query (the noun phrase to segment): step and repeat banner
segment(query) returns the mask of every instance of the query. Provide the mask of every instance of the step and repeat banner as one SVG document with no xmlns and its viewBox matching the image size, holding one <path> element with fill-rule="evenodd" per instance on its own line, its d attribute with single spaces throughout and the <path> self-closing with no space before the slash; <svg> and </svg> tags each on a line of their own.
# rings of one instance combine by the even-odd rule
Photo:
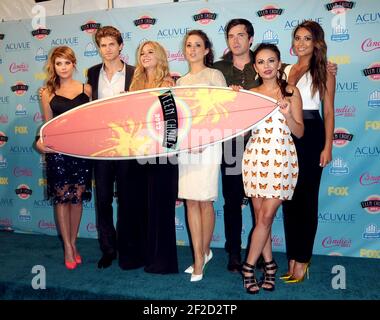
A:
<svg viewBox="0 0 380 320">
<path fill-rule="evenodd" d="M 73 48 L 78 58 L 78 70 L 75 76 L 78 80 L 86 81 L 86 68 L 101 62 L 93 37 L 98 26 L 112 25 L 121 30 L 125 45 L 121 55 L 123 60 L 132 65 L 136 62 L 135 52 L 141 41 L 154 40 L 159 42 L 166 48 L 172 75 L 178 77 L 186 73 L 187 67 L 182 50 L 182 40 L 187 31 L 193 29 L 202 29 L 208 34 L 214 45 L 215 56 L 220 58 L 227 49 L 224 32 L 225 23 L 233 18 L 245 18 L 251 21 L 255 30 L 254 43 L 267 42 L 277 44 L 280 48 L 284 63 L 296 63 L 296 58 L 291 49 L 291 35 L 294 28 L 305 19 L 311 19 L 321 24 L 324 29 L 327 43 L 329 60 L 338 64 L 335 105 L 335 115 L 336 123 L 332 163 L 324 170 L 320 191 L 319 224 L 314 250 L 314 254 L 380 258 L 380 12 L 380 2 L 371 0 L 343 1 L 315 0 L 306 2 L 302 0 L 282 1 L 216 1 L 208 0 L 91 12 L 65 16 L 45 17 L 39 5 L 34 8 L 36 16 L 32 19 L 14 22 L 0 23 L 0 229 L 13 231 L 53 235 L 57 234 L 53 208 L 45 196 L 44 158 L 34 148 L 35 137 L 42 124 L 41 107 L 37 91 L 43 85 L 45 77 L 44 67 L 50 48 L 61 45 L 67 45 Z M 85 204 L 79 237 L 97 238 L 94 201 Z M 215 203 L 216 223 L 212 246 L 224 247 L 223 200 L 220 186 L 220 196 Z M 284 252 L 285 248 L 282 213 L 279 208 L 273 227 L 273 251 Z M 187 233 L 183 202 L 178 202 L 176 218 L 177 238 L 178 245 L 189 245 Z M 246 201 L 243 210 L 243 222 L 242 239 L 245 248 L 252 223 L 251 213 Z"/>
</svg>

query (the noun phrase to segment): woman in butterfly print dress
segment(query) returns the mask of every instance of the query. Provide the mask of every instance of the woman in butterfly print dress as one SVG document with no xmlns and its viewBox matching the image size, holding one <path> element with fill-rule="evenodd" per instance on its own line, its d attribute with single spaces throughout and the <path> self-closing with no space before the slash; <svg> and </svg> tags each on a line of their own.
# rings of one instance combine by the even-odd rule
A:
<svg viewBox="0 0 380 320">
<path fill-rule="evenodd" d="M 252 130 L 252 134 L 244 152 L 242 167 L 244 187 L 247 196 L 251 197 L 254 208 L 256 224 L 251 236 L 251 245 L 242 270 L 245 290 L 252 294 L 258 293 L 259 287 L 255 277 L 255 265 L 261 254 L 264 258 L 264 280 L 260 285 L 264 290 L 273 291 L 275 287 L 275 274 L 277 270 L 277 265 L 272 256 L 271 237 L 271 228 L 276 211 L 283 201 L 291 198 L 297 181 L 298 171 L 298 164 L 296 152 L 291 133 L 298 137 L 303 135 L 302 101 L 298 89 L 293 86 L 287 85 L 286 81 L 282 80 L 280 53 L 277 47 L 271 44 L 260 44 L 253 53 L 254 67 L 260 78 L 261 86 L 250 90 L 278 100 L 279 110 L 273 114 Z"/>
</svg>

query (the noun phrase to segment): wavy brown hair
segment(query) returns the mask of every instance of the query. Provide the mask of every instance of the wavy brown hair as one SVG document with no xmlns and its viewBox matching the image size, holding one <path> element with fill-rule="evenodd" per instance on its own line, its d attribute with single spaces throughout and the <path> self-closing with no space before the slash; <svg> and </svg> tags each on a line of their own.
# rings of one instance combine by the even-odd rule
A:
<svg viewBox="0 0 380 320">
<path fill-rule="evenodd" d="M 212 47 L 213 47 L 212 43 L 205 32 L 201 30 L 190 30 L 186 35 L 183 41 L 183 51 L 185 54 L 186 48 L 186 43 L 190 35 L 196 35 L 200 37 L 203 41 L 205 46 L 205 49 L 209 49 L 209 50 L 208 54 L 204 57 L 204 63 L 206 67 L 212 67 L 214 62 L 214 55 Z"/>
<path fill-rule="evenodd" d="M 121 34 L 119 30 L 112 26 L 105 26 L 98 29 L 95 34 L 95 41 L 98 47 L 100 46 L 100 40 L 105 37 L 111 37 L 115 39 L 119 45 L 123 44 L 123 39 Z"/>
<path fill-rule="evenodd" d="M 66 46 L 58 46 L 53 49 L 50 54 L 46 65 L 47 75 L 46 86 L 50 94 L 54 93 L 60 86 L 60 79 L 56 72 L 55 67 L 55 60 L 58 58 L 63 58 L 68 60 L 72 62 L 75 68 L 77 60 L 74 51 L 70 47 Z"/>
<path fill-rule="evenodd" d="M 143 89 L 148 89 L 148 79 L 145 70 L 140 61 L 141 53 L 144 47 L 149 44 L 153 47 L 155 55 L 157 59 L 157 65 L 155 71 L 155 75 L 154 82 L 152 88 L 158 87 L 162 86 L 162 82 L 169 77 L 169 69 L 166 50 L 157 42 L 153 41 L 145 41 L 138 47 L 136 59 L 137 62 L 134 74 L 133 79 L 130 86 L 130 91 L 142 90 Z"/>
<path fill-rule="evenodd" d="M 312 55 L 310 63 L 309 68 L 312 78 L 312 95 L 319 91 L 321 100 L 324 95 L 326 91 L 327 71 L 327 46 L 324 37 L 324 31 L 318 23 L 311 20 L 307 20 L 297 26 L 293 32 L 293 41 L 298 30 L 302 28 L 308 30 L 311 34 L 314 47 L 313 55 Z"/>
</svg>

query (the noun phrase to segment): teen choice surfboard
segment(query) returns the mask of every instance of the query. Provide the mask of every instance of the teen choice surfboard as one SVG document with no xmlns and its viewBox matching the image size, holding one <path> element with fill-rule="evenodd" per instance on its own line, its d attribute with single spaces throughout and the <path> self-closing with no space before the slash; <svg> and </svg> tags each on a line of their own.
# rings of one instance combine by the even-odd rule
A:
<svg viewBox="0 0 380 320">
<path fill-rule="evenodd" d="M 40 130 L 40 136 L 44 144 L 56 152 L 83 158 L 100 159 L 127 159 L 169 155 L 200 148 L 230 139 L 247 132 L 277 110 L 276 100 L 250 91 L 242 90 L 238 92 L 226 87 L 198 86 L 180 86 L 169 88 L 157 88 L 126 93 L 109 98 L 96 100 L 82 105 L 68 111 L 52 119 L 42 126 Z"/>
</svg>

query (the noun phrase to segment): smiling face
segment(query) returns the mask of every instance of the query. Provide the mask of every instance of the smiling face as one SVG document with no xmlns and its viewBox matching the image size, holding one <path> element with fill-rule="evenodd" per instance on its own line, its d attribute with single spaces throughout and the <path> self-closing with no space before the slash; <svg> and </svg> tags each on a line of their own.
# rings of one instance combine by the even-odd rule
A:
<svg viewBox="0 0 380 320">
<path fill-rule="evenodd" d="M 240 24 L 231 28 L 228 33 L 227 38 L 228 42 L 228 46 L 233 55 L 238 56 L 246 54 L 250 51 L 249 50 L 253 40 L 253 37 L 249 38 L 245 25 L 241 24 Z"/>
<path fill-rule="evenodd" d="M 123 43 L 119 45 L 117 41 L 114 37 L 106 36 L 107 37 L 102 37 L 99 42 L 99 48 L 100 54 L 103 59 L 103 61 L 107 61 L 109 62 L 117 60 L 123 47 Z"/>
<path fill-rule="evenodd" d="M 273 51 L 268 49 L 264 49 L 259 51 L 256 55 L 255 64 L 254 62 L 254 67 L 256 71 L 264 81 L 266 78 L 267 80 L 275 78 L 277 76 L 277 72 L 280 68 L 281 67 L 281 63 L 278 58 L 277 54 Z"/>
<path fill-rule="evenodd" d="M 72 77 L 73 71 L 74 73 L 75 66 L 72 61 L 62 57 L 57 57 L 54 62 L 54 65 L 55 71 L 60 78 L 68 78 Z"/>
<path fill-rule="evenodd" d="M 314 43 L 312 33 L 305 28 L 299 28 L 296 32 L 294 36 L 293 43 L 293 48 L 296 55 L 300 57 L 303 56 L 310 56 L 310 58 L 313 54 L 314 48 Z"/>
<path fill-rule="evenodd" d="M 208 54 L 209 50 L 205 48 L 205 44 L 203 40 L 200 36 L 194 34 L 189 36 L 188 37 L 185 44 L 185 56 L 189 63 L 197 63 L 201 62 L 204 63 L 204 57 Z"/>
<path fill-rule="evenodd" d="M 158 63 L 158 60 L 157 55 L 153 46 L 149 43 L 146 43 L 141 50 L 140 55 L 140 62 L 142 66 L 146 69 L 152 69 L 156 67 Z"/>
</svg>

